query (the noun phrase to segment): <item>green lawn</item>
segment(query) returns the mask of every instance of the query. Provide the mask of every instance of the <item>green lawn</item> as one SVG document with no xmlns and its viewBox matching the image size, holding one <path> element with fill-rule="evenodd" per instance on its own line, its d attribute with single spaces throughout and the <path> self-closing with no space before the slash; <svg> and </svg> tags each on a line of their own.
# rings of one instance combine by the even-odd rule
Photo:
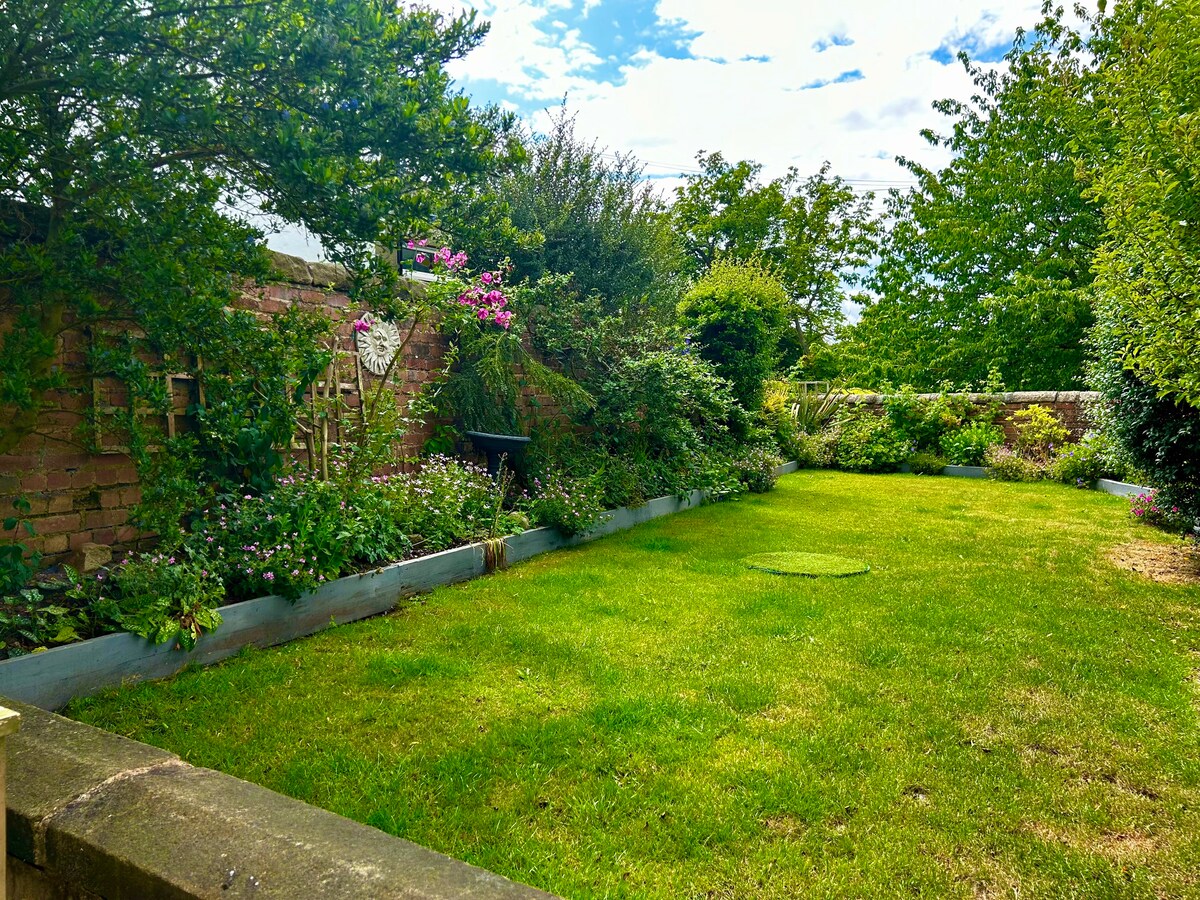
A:
<svg viewBox="0 0 1200 900">
<path fill-rule="evenodd" d="M 959 479 L 804 472 L 783 478 L 773 494 L 694 510 L 414 601 L 395 614 L 327 631 L 320 636 L 72 706 L 70 714 L 566 897 L 790 898 L 799 896 L 1200 897 L 1200 588 L 1153 584 L 1107 563 L 1105 549 L 1131 539 L 1171 540 L 1129 522 L 1124 500 L 1053 485 L 1001 484 Z M 738 561 L 749 554 L 791 549 L 848 555 L 870 563 L 869 575 L 834 579 L 788 578 L 747 570 Z"/>
</svg>

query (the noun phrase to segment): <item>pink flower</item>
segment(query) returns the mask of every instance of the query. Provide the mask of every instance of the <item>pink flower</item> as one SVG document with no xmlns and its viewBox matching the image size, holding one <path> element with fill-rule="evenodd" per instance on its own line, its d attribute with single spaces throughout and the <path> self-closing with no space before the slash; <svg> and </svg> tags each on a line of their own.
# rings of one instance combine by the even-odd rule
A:
<svg viewBox="0 0 1200 900">
<path fill-rule="evenodd" d="M 424 264 L 426 261 L 426 256 L 423 254 L 417 254 L 415 258 L 418 264 Z"/>
<path fill-rule="evenodd" d="M 424 247 L 427 243 L 426 239 L 422 238 L 417 241 L 418 246 Z"/>
<path fill-rule="evenodd" d="M 364 333 L 370 330 L 372 323 L 365 316 L 354 321 L 352 327 L 355 333 Z"/>
<path fill-rule="evenodd" d="M 494 276 L 489 272 L 485 272 L 480 275 L 480 279 L 482 283 L 487 284 L 492 284 Z"/>
<path fill-rule="evenodd" d="M 481 321 L 486 320 L 489 316 L 489 309 L 480 307 L 477 312 L 477 316 Z"/>
<path fill-rule="evenodd" d="M 415 242 L 411 239 L 407 241 L 406 246 L 409 249 L 414 249 L 415 247 Z"/>
</svg>

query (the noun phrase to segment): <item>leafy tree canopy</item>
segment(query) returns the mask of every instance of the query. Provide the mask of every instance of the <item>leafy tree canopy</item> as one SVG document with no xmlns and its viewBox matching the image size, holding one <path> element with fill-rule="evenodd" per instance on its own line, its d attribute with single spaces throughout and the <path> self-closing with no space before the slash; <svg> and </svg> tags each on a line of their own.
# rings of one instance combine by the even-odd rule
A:
<svg viewBox="0 0 1200 900">
<path fill-rule="evenodd" d="M 1105 242 L 1096 259 L 1097 291 L 1113 311 L 1106 325 L 1121 343 L 1123 363 L 1161 396 L 1200 408 L 1200 192 L 1200 4 L 1193 0 L 1174 0 L 1161 3 L 1123 3 L 1100 26 L 1094 43 L 1100 57 L 1097 89 L 1114 139 L 1112 152 L 1098 158 L 1093 196 L 1104 205 Z"/>
<path fill-rule="evenodd" d="M 583 297 L 600 297 L 602 311 L 611 315 L 671 312 L 679 286 L 678 249 L 662 199 L 642 177 L 642 166 L 632 155 L 611 153 L 576 136 L 574 119 L 563 106 L 554 117 L 549 134 L 525 136 L 525 162 L 498 179 L 491 192 L 502 203 L 516 233 L 507 235 L 481 227 L 469 240 L 473 259 L 495 265 L 508 256 L 514 267 L 513 277 L 534 282 L 546 275 L 571 275 L 571 287 Z"/>
<path fill-rule="evenodd" d="M 257 206 L 308 229 L 357 274 L 360 294 L 375 285 L 377 299 L 391 297 L 386 270 L 374 263 L 369 249 L 375 240 L 392 244 L 418 223 L 453 222 L 470 183 L 509 155 L 508 122 L 493 111 L 476 112 L 450 86 L 443 64 L 470 51 L 486 31 L 471 15 L 449 19 L 425 8 L 368 0 L 32 0 L 0 6 L 0 283 L 7 315 L 0 327 L 0 452 L 10 449 L 34 427 L 45 391 L 62 381 L 53 366 L 63 332 L 105 322 L 141 336 L 153 350 L 205 352 L 205 341 L 224 341 L 225 307 L 245 277 L 267 275 L 257 233 L 233 209 Z"/>
<path fill-rule="evenodd" d="M 760 181 L 761 166 L 750 161 L 728 162 L 721 153 L 698 154 L 702 173 L 690 176 L 677 190 L 672 212 L 692 274 L 702 274 L 720 257 L 744 261 L 755 259 L 768 267 L 782 283 L 789 298 L 787 317 L 792 326 L 787 363 L 794 362 L 818 346 L 843 319 L 842 309 L 873 251 L 876 226 L 871 214 L 871 197 L 859 197 L 843 179 L 832 175 L 827 162 L 812 176 L 802 177 L 795 169 L 765 184 Z"/>
<path fill-rule="evenodd" d="M 949 134 L 924 133 L 930 143 L 954 152 L 953 162 L 936 172 L 908 159 L 899 160 L 919 181 L 909 192 L 893 191 L 887 201 L 890 224 L 868 282 L 873 294 L 858 325 L 847 333 L 839 350 L 844 371 L 856 382 L 870 385 L 890 381 L 930 389 L 943 381 L 982 383 L 993 366 L 1011 389 L 1058 389 L 1082 386 L 1083 336 L 1093 320 L 1089 298 L 1092 257 L 1100 243 L 1103 225 L 1098 204 L 1087 196 L 1078 172 L 1081 149 L 1102 147 L 1105 141 L 1090 80 L 1090 50 L 1076 35 L 1063 27 L 1061 12 L 1047 9 L 1047 18 L 1031 33 L 1019 33 L 1002 69 L 973 65 L 965 53 L 959 55 L 978 89 L 969 103 L 944 100 L 934 106 L 953 121 Z"/>
</svg>

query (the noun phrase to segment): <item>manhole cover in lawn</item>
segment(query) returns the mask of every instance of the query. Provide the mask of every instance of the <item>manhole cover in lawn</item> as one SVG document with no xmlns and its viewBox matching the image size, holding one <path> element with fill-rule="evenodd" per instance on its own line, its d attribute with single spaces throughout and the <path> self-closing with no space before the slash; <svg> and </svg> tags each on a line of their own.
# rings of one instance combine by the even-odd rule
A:
<svg viewBox="0 0 1200 900">
<path fill-rule="evenodd" d="M 774 552 L 754 555 L 745 558 L 741 561 L 749 568 L 773 574 L 815 577 L 823 576 L 842 577 L 868 573 L 870 566 L 861 560 L 832 555 L 802 552 Z"/>
</svg>

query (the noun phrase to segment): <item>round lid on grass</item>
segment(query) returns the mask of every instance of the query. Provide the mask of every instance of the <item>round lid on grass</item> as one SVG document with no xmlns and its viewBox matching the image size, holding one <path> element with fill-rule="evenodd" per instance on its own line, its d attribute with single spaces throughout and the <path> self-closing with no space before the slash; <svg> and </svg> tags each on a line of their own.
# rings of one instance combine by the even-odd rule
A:
<svg viewBox="0 0 1200 900">
<path fill-rule="evenodd" d="M 741 561 L 749 568 L 774 574 L 816 577 L 820 576 L 843 577 L 869 572 L 869 565 L 859 560 L 833 555 L 803 552 L 774 552 L 754 555 L 745 558 Z"/>
</svg>

